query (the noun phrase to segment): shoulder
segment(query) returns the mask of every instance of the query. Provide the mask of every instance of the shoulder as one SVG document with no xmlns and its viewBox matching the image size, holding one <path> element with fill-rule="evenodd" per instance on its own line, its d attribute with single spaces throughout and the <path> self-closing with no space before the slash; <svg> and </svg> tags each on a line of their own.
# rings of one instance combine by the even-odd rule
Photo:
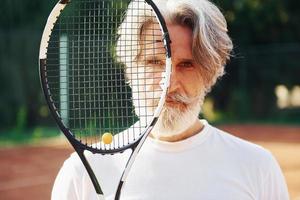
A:
<svg viewBox="0 0 300 200">
<path fill-rule="evenodd" d="M 73 152 L 68 159 L 66 159 L 56 179 L 55 183 L 53 187 L 52 196 L 56 196 L 59 198 L 52 198 L 52 200 L 79 199 L 94 199 L 95 192 L 89 176 L 80 158 L 76 152 Z M 108 196 L 113 194 L 116 189 L 115 187 L 118 183 L 119 179 L 127 161 L 130 155 L 130 151 L 126 151 L 121 154 L 121 153 L 110 155 L 106 155 L 94 154 L 88 151 L 86 151 L 84 155 L 98 180 L 104 193 Z M 61 193 L 62 194 L 68 197 L 67 198 L 61 197 Z M 66 191 L 69 190 L 70 192 Z"/>
<path fill-rule="evenodd" d="M 226 152 L 228 152 L 232 155 L 234 155 L 247 162 L 251 162 L 249 161 L 260 163 L 260 165 L 267 165 L 265 166 L 266 168 L 269 164 L 274 162 L 274 158 L 271 152 L 261 146 L 245 140 L 237 137 L 231 134 L 217 128 L 211 126 L 212 135 L 212 139 L 216 141 L 221 149 Z"/>
<path fill-rule="evenodd" d="M 68 199 L 78 199 L 80 190 L 80 186 L 79 186 L 82 181 L 82 176 L 84 172 L 84 170 L 77 154 L 73 153 L 68 159 L 66 159 L 57 176 L 54 183 L 52 191 L 51 198 L 52 200 L 56 200 L 61 199 L 61 200 Z"/>
<path fill-rule="evenodd" d="M 52 200 L 85 199 L 94 199 L 95 193 L 94 188 L 91 182 L 88 174 L 78 154 L 74 151 L 64 162 L 55 180 L 52 191 L 51 198 Z M 84 155 L 97 177 L 98 177 L 100 171 L 102 176 L 104 172 L 105 172 L 111 161 L 111 156 L 104 156 L 92 153 L 87 151 Z"/>
<path fill-rule="evenodd" d="M 67 176 L 72 176 L 73 179 L 76 179 L 80 177 L 85 173 L 85 169 L 77 153 L 76 152 L 72 152 L 69 157 L 65 160 L 60 170 L 58 175 Z"/>
<path fill-rule="evenodd" d="M 82 164 L 80 159 L 77 153 L 75 152 L 74 152 L 70 154 L 69 158 L 67 158 L 64 162 L 63 167 L 67 167 L 66 168 L 74 170 L 79 173 L 81 173 L 85 170 L 82 170 Z"/>
<path fill-rule="evenodd" d="M 259 199 L 273 199 L 275 200 L 288 199 L 288 195 L 287 188 L 283 174 L 277 161 L 270 151 L 258 145 L 242 139 L 232 135 L 231 134 L 214 127 L 211 127 L 212 144 L 215 142 L 217 146 L 218 152 L 222 156 L 226 158 L 229 162 L 234 163 L 234 165 L 236 172 L 240 171 L 242 176 L 243 177 L 250 182 L 254 183 L 255 187 L 255 191 L 258 191 Z"/>
</svg>

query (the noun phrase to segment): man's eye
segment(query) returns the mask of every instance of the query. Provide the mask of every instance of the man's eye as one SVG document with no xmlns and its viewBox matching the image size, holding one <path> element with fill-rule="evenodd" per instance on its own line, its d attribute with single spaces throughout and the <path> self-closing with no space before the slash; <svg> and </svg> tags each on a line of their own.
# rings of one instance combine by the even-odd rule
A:
<svg viewBox="0 0 300 200">
<path fill-rule="evenodd" d="M 163 65 L 164 65 L 164 62 L 160 60 L 150 60 L 146 63 L 153 65 L 160 65 L 158 66 Z"/>
<path fill-rule="evenodd" d="M 193 63 L 189 62 L 183 62 L 179 64 L 179 67 L 186 68 L 193 68 L 194 67 Z"/>
</svg>

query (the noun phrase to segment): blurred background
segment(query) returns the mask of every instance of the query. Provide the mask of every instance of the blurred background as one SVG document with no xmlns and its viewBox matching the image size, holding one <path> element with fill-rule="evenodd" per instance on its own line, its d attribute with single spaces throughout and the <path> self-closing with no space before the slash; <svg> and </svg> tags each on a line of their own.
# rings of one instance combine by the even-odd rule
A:
<svg viewBox="0 0 300 200">
<path fill-rule="evenodd" d="M 214 0 L 226 17 L 229 28 L 229 32 L 234 44 L 234 50 L 232 59 L 226 67 L 226 74 L 216 85 L 208 96 L 203 107 L 203 112 L 202 116 L 212 123 L 241 137 L 258 143 L 271 150 L 279 161 L 287 179 L 294 178 L 287 181 L 292 199 L 300 199 L 300 162 L 296 162 L 300 159 L 300 40 L 300 1 L 296 0 Z M 38 61 L 39 45 L 43 29 L 49 14 L 56 2 L 55 0 L 42 1 L 38 0 L 2 0 L 0 8 L 0 134 L 0 199 L 21 199 L 13 191 L 23 191 L 22 200 L 25 192 L 27 199 L 44 199 L 50 197 L 51 186 L 61 164 L 72 150 L 64 144 L 56 141 L 60 134 L 49 112 L 44 99 L 39 82 Z M 45 165 L 45 156 L 50 159 L 57 159 L 51 164 Z M 32 181 L 34 175 L 30 170 L 41 173 L 35 177 L 35 182 Z M 41 154 L 40 160 L 29 160 L 25 157 L 32 159 Z"/>
</svg>

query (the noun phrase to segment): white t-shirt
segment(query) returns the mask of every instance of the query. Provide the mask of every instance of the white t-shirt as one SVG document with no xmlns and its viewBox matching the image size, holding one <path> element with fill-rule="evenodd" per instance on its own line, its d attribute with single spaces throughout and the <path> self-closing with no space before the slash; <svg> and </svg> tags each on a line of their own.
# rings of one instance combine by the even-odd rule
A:
<svg viewBox="0 0 300 200">
<path fill-rule="evenodd" d="M 121 200 L 234 200 L 289 200 L 286 183 L 278 164 L 270 152 L 257 145 L 248 142 L 233 136 L 209 125 L 206 121 L 202 120 L 204 124 L 204 129 L 198 134 L 179 142 L 165 142 L 148 138 L 143 146 L 132 167 L 122 191 Z M 94 188 L 84 167 L 77 155 L 73 153 L 70 158 L 66 160 L 55 181 L 52 193 L 52 200 L 97 200 Z M 104 156 L 90 153 L 87 156 L 90 163 L 102 187 L 106 200 L 113 200 L 119 179 L 130 154 L 129 150 L 121 154 L 109 155 Z"/>
</svg>

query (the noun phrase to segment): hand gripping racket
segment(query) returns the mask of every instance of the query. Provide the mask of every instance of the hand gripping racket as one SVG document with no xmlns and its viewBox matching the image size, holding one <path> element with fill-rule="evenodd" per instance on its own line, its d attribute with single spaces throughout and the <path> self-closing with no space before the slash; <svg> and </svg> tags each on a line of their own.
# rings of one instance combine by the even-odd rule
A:
<svg viewBox="0 0 300 200">
<path fill-rule="evenodd" d="M 41 41 L 39 59 L 39 66 L 42 88 L 51 113 L 59 127 L 77 152 L 89 175 L 99 197 L 103 193 L 96 177 L 84 154 L 85 150 L 98 154 L 113 154 L 121 152 L 127 149 L 132 149 L 132 153 L 123 172 L 116 192 L 115 199 L 119 199 L 125 181 L 129 171 L 141 147 L 157 120 L 162 109 L 169 84 L 171 65 L 170 40 L 164 19 L 155 4 L 150 0 L 60 0 L 53 9 L 45 26 Z"/>
</svg>

